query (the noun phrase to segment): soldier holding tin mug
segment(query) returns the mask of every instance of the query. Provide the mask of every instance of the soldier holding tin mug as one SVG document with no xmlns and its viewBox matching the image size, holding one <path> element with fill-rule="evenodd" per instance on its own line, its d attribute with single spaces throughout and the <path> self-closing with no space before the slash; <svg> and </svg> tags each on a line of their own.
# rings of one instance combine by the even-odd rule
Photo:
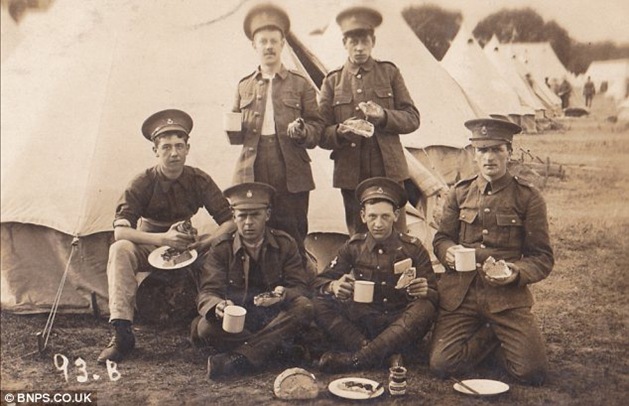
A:
<svg viewBox="0 0 629 406">
<path fill-rule="evenodd" d="M 257 181 L 233 186 L 223 191 L 232 209 L 237 232 L 217 236 L 200 271 L 200 289 L 197 299 L 198 317 L 191 323 L 191 340 L 196 345 L 210 345 L 221 353 L 208 357 L 207 372 L 210 379 L 231 375 L 245 374 L 263 366 L 266 360 L 283 347 L 289 347 L 297 334 L 312 322 L 313 307 L 309 298 L 312 275 L 304 268 L 294 239 L 284 232 L 266 226 L 271 214 L 270 204 L 275 190 L 269 185 Z"/>
<path fill-rule="evenodd" d="M 250 39 L 260 63 L 255 71 L 241 79 L 238 84 L 232 112 L 224 116 L 224 125 L 231 145 L 243 145 L 236 165 L 233 183 L 262 182 L 273 186 L 276 191 L 272 204 L 273 210 L 269 222 L 269 226 L 286 232 L 294 238 L 305 263 L 306 256 L 304 241 L 308 233 L 308 218 L 309 196 L 315 185 L 307 149 L 315 148 L 320 140 L 323 124 L 318 111 L 315 89 L 302 74 L 284 67 L 281 56 L 290 28 L 290 19 L 283 9 L 270 4 L 262 4 L 252 8 L 247 14 L 243 25 L 246 36 Z"/>
<path fill-rule="evenodd" d="M 390 356 L 390 364 L 399 364 L 398 354 L 423 337 L 430 328 L 436 311 L 437 301 L 436 280 L 428 253 L 416 238 L 394 231 L 394 224 L 406 200 L 405 191 L 396 181 L 386 178 L 370 178 L 360 183 L 356 191 L 357 199 L 360 203 L 362 220 L 366 223 L 369 232 L 356 234 L 340 248 L 338 255 L 316 279 L 315 286 L 319 295 L 314 299 L 315 319 L 319 325 L 340 348 L 343 352 L 325 352 L 318 363 L 321 371 L 334 373 L 368 368 L 380 365 Z"/>
<path fill-rule="evenodd" d="M 471 143 L 474 148 L 479 174 L 461 181 L 451 190 L 446 202 L 440 227 L 433 241 L 435 254 L 446 267 L 446 272 L 439 280 L 440 310 L 433 335 L 433 347 L 430 361 L 431 369 L 440 376 L 467 372 L 495 350 L 507 371 L 516 378 L 525 383 L 542 384 L 547 370 L 547 360 L 542 336 L 531 311 L 533 300 L 528 285 L 546 278 L 552 270 L 554 259 L 549 239 L 546 205 L 540 192 L 531 185 L 508 172 L 507 163 L 511 153 L 513 136 L 521 131 L 520 127 L 507 121 L 492 119 L 477 119 L 466 122 L 465 126 L 472 131 Z M 476 267 L 461 266 L 460 254 L 474 248 Z"/>
</svg>

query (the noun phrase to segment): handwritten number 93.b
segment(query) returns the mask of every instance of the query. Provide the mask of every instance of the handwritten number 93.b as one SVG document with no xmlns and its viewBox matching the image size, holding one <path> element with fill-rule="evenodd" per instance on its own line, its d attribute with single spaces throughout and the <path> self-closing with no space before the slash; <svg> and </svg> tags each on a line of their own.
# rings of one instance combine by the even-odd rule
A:
<svg viewBox="0 0 629 406">
<path fill-rule="evenodd" d="M 90 376 L 87 369 L 87 363 L 80 357 L 74 361 L 75 369 L 77 374 L 76 378 L 79 383 L 84 383 L 90 380 Z M 68 370 L 69 360 L 64 354 L 55 354 L 53 358 L 54 364 L 57 370 L 62 371 L 66 382 L 68 382 Z M 106 364 L 108 376 L 110 381 L 117 381 L 121 378 L 121 374 L 117 370 L 117 364 L 107 359 Z M 97 374 L 93 374 L 91 377 L 93 381 L 98 381 L 101 377 Z"/>
</svg>

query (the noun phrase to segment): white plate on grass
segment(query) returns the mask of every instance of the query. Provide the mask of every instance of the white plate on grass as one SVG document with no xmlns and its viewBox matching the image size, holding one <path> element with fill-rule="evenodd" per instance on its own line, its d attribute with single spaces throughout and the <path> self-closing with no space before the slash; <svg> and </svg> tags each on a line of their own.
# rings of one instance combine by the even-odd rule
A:
<svg viewBox="0 0 629 406">
<path fill-rule="evenodd" d="M 148 260 L 151 265 L 156 268 L 164 270 L 170 270 L 179 269 L 187 266 L 193 263 L 197 259 L 198 255 L 197 251 L 193 249 L 190 250 L 191 258 L 187 260 L 177 264 L 173 266 L 167 266 L 161 255 L 167 250 L 171 247 L 163 246 L 156 249 L 149 254 Z"/>
<path fill-rule="evenodd" d="M 360 400 L 376 398 L 380 396 L 384 393 L 384 386 L 381 386 L 375 393 L 374 390 L 379 384 L 379 383 L 370 379 L 358 377 L 345 377 L 347 378 L 342 378 L 332 381 L 328 386 L 329 391 L 335 395 L 347 399 Z M 363 390 L 351 390 L 343 388 L 348 384 L 350 386 L 354 386 Z"/>
<path fill-rule="evenodd" d="M 486 396 L 495 395 L 503 393 L 509 390 L 509 386 L 505 383 L 499 381 L 484 379 L 470 379 L 461 381 L 466 385 L 475 390 L 480 394 L 477 395 L 458 383 L 455 383 L 453 386 L 455 390 L 461 393 L 477 396 Z"/>
</svg>

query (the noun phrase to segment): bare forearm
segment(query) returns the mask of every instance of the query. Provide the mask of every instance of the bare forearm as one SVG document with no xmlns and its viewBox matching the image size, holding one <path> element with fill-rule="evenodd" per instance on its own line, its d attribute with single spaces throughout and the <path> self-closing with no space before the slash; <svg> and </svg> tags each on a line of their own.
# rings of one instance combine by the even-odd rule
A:
<svg viewBox="0 0 629 406">
<path fill-rule="evenodd" d="M 138 244 L 159 245 L 165 245 L 163 241 L 163 233 L 151 233 L 143 231 L 138 230 L 130 227 L 116 227 L 114 230 L 114 236 L 115 240 L 127 240 L 134 243 Z"/>
</svg>

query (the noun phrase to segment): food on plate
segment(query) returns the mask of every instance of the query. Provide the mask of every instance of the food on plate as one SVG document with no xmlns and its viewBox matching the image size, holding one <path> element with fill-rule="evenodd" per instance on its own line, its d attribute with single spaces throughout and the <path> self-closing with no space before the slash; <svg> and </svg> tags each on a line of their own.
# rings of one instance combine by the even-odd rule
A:
<svg viewBox="0 0 629 406">
<path fill-rule="evenodd" d="M 506 278 L 512 275 L 512 270 L 508 266 L 504 260 L 496 261 L 493 257 L 489 256 L 483 264 L 483 270 L 485 274 L 493 278 L 500 279 Z"/>
<path fill-rule="evenodd" d="M 258 295 L 254 297 L 253 302 L 255 306 L 260 306 L 267 307 L 277 303 L 281 301 L 283 294 L 277 291 L 273 291 L 269 292 L 265 292 Z"/>
<path fill-rule="evenodd" d="M 353 119 L 348 119 L 339 125 L 340 128 L 348 130 L 358 135 L 365 137 L 371 137 L 374 132 L 374 128 L 373 124 L 365 120 L 352 118 Z"/>
<path fill-rule="evenodd" d="M 319 390 L 315 376 L 311 373 L 301 368 L 288 368 L 279 375 L 278 375 L 274 382 L 274 392 L 277 397 L 281 399 L 313 399 L 318 396 Z"/>
<path fill-rule="evenodd" d="M 173 267 L 179 264 L 189 260 L 193 258 L 192 253 L 188 250 L 181 250 L 174 248 L 167 248 L 161 255 L 163 262 L 163 266 L 168 267 Z"/>
<path fill-rule="evenodd" d="M 409 286 L 412 280 L 414 280 L 416 276 L 416 268 L 412 267 L 410 267 L 404 271 L 398 280 L 398 281 L 395 287 L 397 289 L 403 289 Z"/>
<path fill-rule="evenodd" d="M 342 390 L 347 391 L 362 393 L 369 395 L 373 394 L 376 389 L 373 384 L 349 380 L 347 380 L 338 382 L 338 388 Z"/>
</svg>

